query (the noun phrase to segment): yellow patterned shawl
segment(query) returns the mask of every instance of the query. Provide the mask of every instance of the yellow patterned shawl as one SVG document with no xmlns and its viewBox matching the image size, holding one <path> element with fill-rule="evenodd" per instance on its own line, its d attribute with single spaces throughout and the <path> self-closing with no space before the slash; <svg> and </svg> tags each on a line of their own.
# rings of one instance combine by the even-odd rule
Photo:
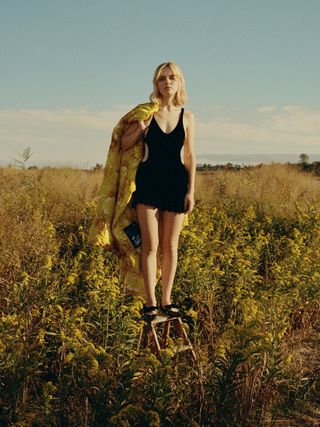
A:
<svg viewBox="0 0 320 427">
<path fill-rule="evenodd" d="M 144 155 L 144 142 L 142 136 L 134 146 L 123 152 L 120 147 L 120 138 L 132 122 L 146 120 L 160 108 L 157 103 L 149 102 L 138 105 L 122 117 L 112 132 L 112 136 L 105 166 L 104 173 L 96 208 L 96 214 L 88 235 L 88 241 L 95 245 L 105 246 L 110 249 L 117 248 L 120 255 L 120 282 L 124 284 L 126 289 L 133 294 L 145 297 L 144 283 L 141 270 L 141 246 L 135 249 L 123 229 L 134 220 L 138 221 L 135 210 L 130 205 L 131 197 L 136 188 L 135 179 L 137 168 Z M 161 278 L 160 256 L 157 260 L 157 273 L 156 282 Z M 184 219 L 183 226 L 188 225 L 188 213 Z"/>
</svg>

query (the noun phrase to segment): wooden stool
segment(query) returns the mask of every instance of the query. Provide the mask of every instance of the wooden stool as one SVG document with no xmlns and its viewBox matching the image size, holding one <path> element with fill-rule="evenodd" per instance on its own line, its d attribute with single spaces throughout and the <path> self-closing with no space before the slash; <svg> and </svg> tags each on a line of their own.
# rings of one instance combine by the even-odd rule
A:
<svg viewBox="0 0 320 427">
<path fill-rule="evenodd" d="M 168 345 L 170 330 L 171 324 L 176 336 L 183 339 L 183 345 L 175 348 L 175 354 L 181 352 L 189 350 L 191 352 L 191 356 L 197 367 L 198 371 L 198 384 L 200 395 L 200 400 L 199 417 L 201 421 L 205 395 L 203 383 L 203 372 L 201 363 L 197 359 L 197 357 L 191 342 L 188 337 L 180 317 L 172 317 L 164 313 L 162 314 L 158 314 L 154 320 L 150 321 L 146 321 L 140 333 L 138 349 L 150 348 L 151 352 L 157 356 L 160 361 L 161 359 L 161 354 L 160 350 L 166 348 Z M 164 323 L 164 330 L 162 338 L 159 337 L 157 331 L 157 325 L 163 323 Z"/>
<path fill-rule="evenodd" d="M 183 345 L 176 348 L 176 353 L 189 350 L 194 361 L 197 361 L 197 357 L 191 342 L 188 337 L 180 317 L 172 317 L 163 313 L 157 316 L 154 320 L 150 321 L 146 321 L 144 326 L 141 331 L 139 341 L 139 348 L 145 348 L 149 347 L 152 353 L 154 353 L 161 360 L 161 355 L 160 350 L 166 348 L 168 345 L 170 330 L 170 326 L 172 325 L 176 337 L 179 337 L 183 339 Z M 164 330 L 163 337 L 159 338 L 157 331 L 157 325 L 163 323 L 164 323 Z"/>
</svg>

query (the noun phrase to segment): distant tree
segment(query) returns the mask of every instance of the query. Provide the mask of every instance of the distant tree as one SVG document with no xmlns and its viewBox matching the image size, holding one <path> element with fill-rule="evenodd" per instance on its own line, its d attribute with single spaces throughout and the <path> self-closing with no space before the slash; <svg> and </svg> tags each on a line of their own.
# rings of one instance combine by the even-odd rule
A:
<svg viewBox="0 0 320 427">
<path fill-rule="evenodd" d="M 101 170 L 103 167 L 103 165 L 99 163 L 96 163 L 96 164 L 93 169 L 93 171 Z"/>
<path fill-rule="evenodd" d="M 304 164 L 308 163 L 309 159 L 309 156 L 305 153 L 301 153 L 299 157 L 300 159 L 300 163 L 304 163 Z"/>
</svg>

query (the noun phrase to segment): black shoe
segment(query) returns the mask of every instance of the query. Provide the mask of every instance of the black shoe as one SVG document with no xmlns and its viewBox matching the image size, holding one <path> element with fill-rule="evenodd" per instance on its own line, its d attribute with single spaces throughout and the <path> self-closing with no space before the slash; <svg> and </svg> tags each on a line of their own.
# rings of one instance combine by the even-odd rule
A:
<svg viewBox="0 0 320 427">
<path fill-rule="evenodd" d="M 158 310 L 159 307 L 157 306 L 148 306 L 144 304 L 143 305 L 142 312 L 144 320 L 145 320 L 149 321 L 154 320 L 158 313 L 152 314 L 149 312 L 156 310 Z"/>
<path fill-rule="evenodd" d="M 177 305 L 173 303 L 171 304 L 170 304 L 162 306 L 162 304 L 160 304 L 160 307 L 162 311 L 172 317 L 180 317 L 181 315 L 178 305 Z M 176 310 L 171 310 L 174 309 Z"/>
</svg>

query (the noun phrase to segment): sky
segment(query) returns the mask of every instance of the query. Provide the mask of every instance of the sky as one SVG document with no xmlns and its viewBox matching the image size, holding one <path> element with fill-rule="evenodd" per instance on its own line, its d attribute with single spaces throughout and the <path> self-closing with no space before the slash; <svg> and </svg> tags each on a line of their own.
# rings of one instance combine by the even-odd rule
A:
<svg viewBox="0 0 320 427">
<path fill-rule="evenodd" d="M 31 147 L 30 165 L 65 165 L 88 168 L 105 162 L 113 128 L 124 114 L 138 104 L 149 101 L 154 70 L 161 62 L 174 61 L 179 65 L 185 77 L 188 101 L 184 107 L 195 114 L 195 150 L 197 163 L 241 160 L 246 163 L 263 159 L 297 161 L 300 153 L 308 153 L 310 161 L 320 160 L 320 91 L 319 87 L 320 59 L 318 48 L 320 41 L 320 0 L 164 0 L 160 1 L 132 0 L 0 0 L 0 165 L 14 164 L 26 148 Z"/>
</svg>

